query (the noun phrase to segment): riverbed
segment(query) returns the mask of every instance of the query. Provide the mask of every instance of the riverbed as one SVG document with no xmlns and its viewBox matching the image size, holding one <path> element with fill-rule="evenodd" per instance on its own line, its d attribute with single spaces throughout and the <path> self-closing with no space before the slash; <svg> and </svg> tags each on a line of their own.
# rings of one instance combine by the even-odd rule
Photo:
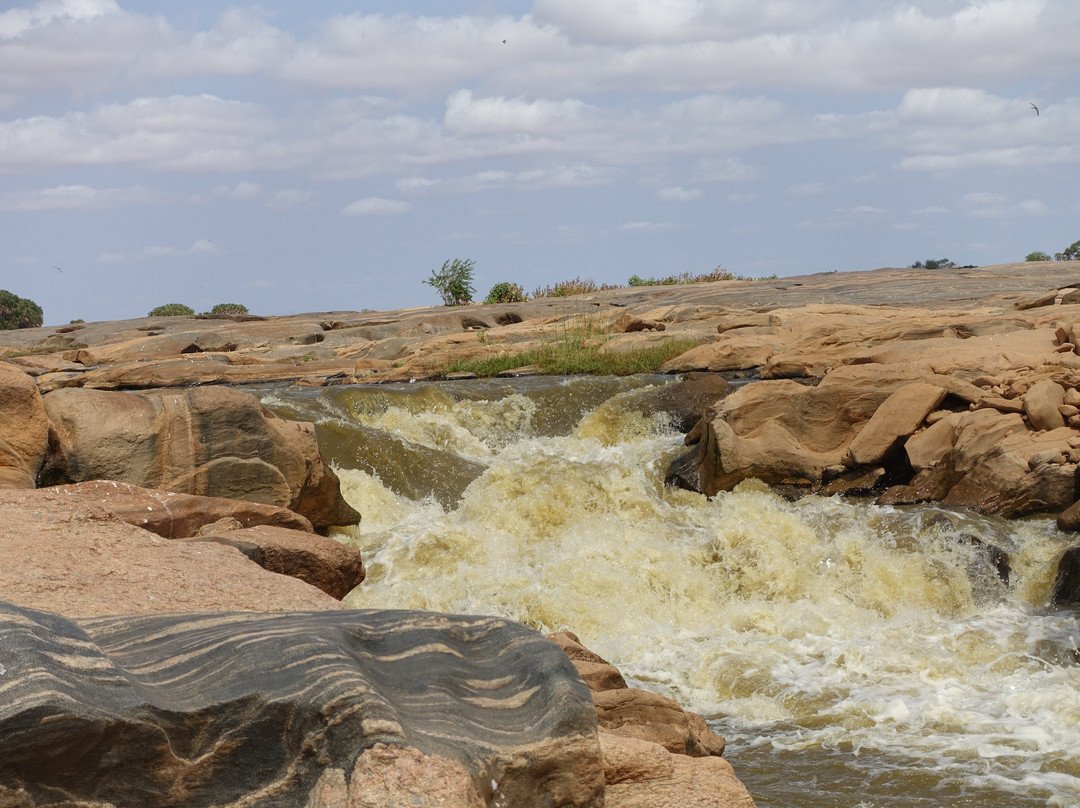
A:
<svg viewBox="0 0 1080 808">
<path fill-rule="evenodd" d="M 791 502 L 752 480 L 712 499 L 663 485 L 667 464 L 686 449 L 665 415 L 643 413 L 636 405 L 647 388 L 673 381 L 664 375 L 620 379 L 579 377 L 331 387 L 273 387 L 254 391 L 279 415 L 316 422 L 321 451 L 335 464 L 347 499 L 363 514 L 362 523 L 335 536 L 363 549 L 369 576 L 345 601 L 355 608 L 411 608 L 512 617 L 545 632 L 568 628 L 641 687 L 663 693 L 705 716 L 728 741 L 726 756 L 761 808 L 885 808 L 895 806 L 1074 806 L 1080 804 L 1080 632 L 1076 614 L 1045 609 L 1058 558 L 1071 541 L 1047 517 L 1010 521 L 934 506 L 885 508 L 863 501 L 811 495 Z M 1004 549 L 1011 561 L 1006 584 L 986 547 Z"/>
</svg>

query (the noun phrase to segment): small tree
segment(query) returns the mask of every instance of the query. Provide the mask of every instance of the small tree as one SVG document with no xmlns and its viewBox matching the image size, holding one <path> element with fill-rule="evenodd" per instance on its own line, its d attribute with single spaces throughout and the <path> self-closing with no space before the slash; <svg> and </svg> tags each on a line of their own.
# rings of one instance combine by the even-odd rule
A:
<svg viewBox="0 0 1080 808">
<path fill-rule="evenodd" d="M 927 259 L 925 262 L 921 261 L 917 261 L 911 265 L 911 268 L 922 269 L 951 269 L 956 267 L 955 261 L 945 258 L 940 259 Z"/>
<path fill-rule="evenodd" d="M 1059 261 L 1080 260 L 1080 241 L 1076 241 L 1060 253 L 1055 254 L 1054 259 Z"/>
<path fill-rule="evenodd" d="M 471 259 L 462 260 L 456 258 L 445 262 L 439 272 L 432 271 L 431 277 L 422 282 L 437 289 L 445 305 L 449 306 L 460 305 L 472 302 L 472 296 L 475 290 L 472 284 L 474 268 L 474 263 Z"/>
<path fill-rule="evenodd" d="M 523 287 L 518 284 L 507 282 L 501 282 L 496 284 L 492 287 L 484 301 L 485 304 L 490 304 L 524 302 L 527 300 Z"/>
<path fill-rule="evenodd" d="M 155 308 L 148 313 L 149 317 L 166 316 L 189 316 L 194 314 L 194 310 L 186 305 L 178 303 L 170 303 Z"/>
<path fill-rule="evenodd" d="M 1042 262 L 1051 260 L 1051 256 L 1044 252 L 1040 251 L 1037 251 L 1030 253 L 1025 257 L 1025 261 L 1030 262 Z"/>
<path fill-rule="evenodd" d="M 42 308 L 31 300 L 22 298 L 6 290 L 0 290 L 0 330 L 9 330 L 40 327 L 43 322 L 43 313 Z"/>
<path fill-rule="evenodd" d="M 248 309 L 241 304 L 233 303 L 219 303 L 214 306 L 209 313 L 214 314 L 245 315 L 249 313 Z"/>
</svg>

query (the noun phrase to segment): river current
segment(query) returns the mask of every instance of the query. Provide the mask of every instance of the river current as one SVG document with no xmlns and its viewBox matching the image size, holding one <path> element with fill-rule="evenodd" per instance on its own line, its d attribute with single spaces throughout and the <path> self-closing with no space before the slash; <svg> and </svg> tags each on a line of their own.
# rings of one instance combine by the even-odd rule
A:
<svg viewBox="0 0 1080 808">
<path fill-rule="evenodd" d="M 751 481 L 712 499 L 663 485 L 667 464 L 685 449 L 664 414 L 644 415 L 635 404 L 645 388 L 673 381 L 668 376 L 617 379 L 580 377 L 256 390 L 266 405 L 283 416 L 316 422 L 321 450 L 336 466 L 346 498 L 363 514 L 362 523 L 335 536 L 363 549 L 369 578 L 345 599 L 354 608 L 407 608 L 508 616 L 545 632 L 566 629 L 621 669 L 633 685 L 664 693 L 705 717 L 728 742 L 726 756 L 760 808 L 891 808 L 1080 806 L 1080 628 L 1076 614 L 1044 608 L 1058 558 L 1070 541 L 1048 518 L 1009 521 L 933 506 L 885 508 L 858 501 L 812 495 L 792 502 Z M 1006 583 L 971 535 L 1010 553 L 1011 571 Z"/>
</svg>

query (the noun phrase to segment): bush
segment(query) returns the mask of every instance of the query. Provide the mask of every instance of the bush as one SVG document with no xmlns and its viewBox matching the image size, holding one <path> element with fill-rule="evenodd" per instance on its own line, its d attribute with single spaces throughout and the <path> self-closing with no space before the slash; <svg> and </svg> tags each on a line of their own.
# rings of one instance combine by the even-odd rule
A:
<svg viewBox="0 0 1080 808">
<path fill-rule="evenodd" d="M 472 302 L 472 295 L 475 290 L 472 284 L 475 263 L 469 259 L 463 260 L 456 258 L 445 262 L 439 272 L 432 271 L 431 277 L 422 282 L 437 289 L 446 306 L 460 305 Z"/>
<path fill-rule="evenodd" d="M 494 285 L 489 292 L 484 301 L 485 304 L 511 303 L 528 301 L 524 289 L 518 284 L 507 282 L 501 282 Z"/>
<path fill-rule="evenodd" d="M 42 308 L 31 300 L 22 298 L 6 290 L 0 290 L 0 330 L 9 330 L 40 327 L 43 322 L 43 313 Z"/>
<path fill-rule="evenodd" d="M 1025 261 L 1030 262 L 1042 262 L 1051 260 L 1051 256 L 1044 252 L 1040 251 L 1037 251 L 1030 253 L 1025 257 Z"/>
<path fill-rule="evenodd" d="M 945 258 L 940 259 L 927 259 L 925 262 L 917 261 L 911 265 L 911 268 L 922 269 L 951 269 L 956 267 L 955 261 Z"/>
<path fill-rule="evenodd" d="M 148 316 L 152 317 L 163 316 L 188 316 L 194 314 L 194 310 L 184 304 L 176 303 L 170 303 L 155 308 L 149 312 Z"/>
<path fill-rule="evenodd" d="M 245 315 L 249 313 L 248 309 L 241 304 L 231 303 L 219 303 L 214 306 L 209 313 L 214 314 Z"/>
</svg>

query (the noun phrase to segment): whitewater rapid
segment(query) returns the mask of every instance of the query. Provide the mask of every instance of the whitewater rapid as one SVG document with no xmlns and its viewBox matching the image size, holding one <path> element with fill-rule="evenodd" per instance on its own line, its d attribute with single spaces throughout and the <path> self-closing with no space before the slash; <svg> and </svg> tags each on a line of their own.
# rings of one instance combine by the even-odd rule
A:
<svg viewBox="0 0 1080 808">
<path fill-rule="evenodd" d="M 1074 806 L 1080 804 L 1080 627 L 1074 614 L 1043 609 L 1056 564 L 1068 541 L 1047 518 L 1013 522 L 935 507 L 883 508 L 863 502 L 813 496 L 790 502 L 753 481 L 711 500 L 662 484 L 667 464 L 685 449 L 664 415 L 642 415 L 632 404 L 644 389 L 670 379 L 643 377 L 626 380 L 568 379 L 262 391 L 263 401 L 281 414 L 316 421 L 322 450 L 335 461 L 346 498 L 363 514 L 362 523 L 335 536 L 364 551 L 369 578 L 345 599 L 354 608 L 409 608 L 503 615 L 548 632 L 569 628 L 641 686 L 664 693 L 710 718 L 729 742 L 728 756 L 760 806 Z M 1006 585 L 970 535 L 1010 553 L 1011 575 Z M 407 482 L 430 477 L 424 492 Z"/>
</svg>

